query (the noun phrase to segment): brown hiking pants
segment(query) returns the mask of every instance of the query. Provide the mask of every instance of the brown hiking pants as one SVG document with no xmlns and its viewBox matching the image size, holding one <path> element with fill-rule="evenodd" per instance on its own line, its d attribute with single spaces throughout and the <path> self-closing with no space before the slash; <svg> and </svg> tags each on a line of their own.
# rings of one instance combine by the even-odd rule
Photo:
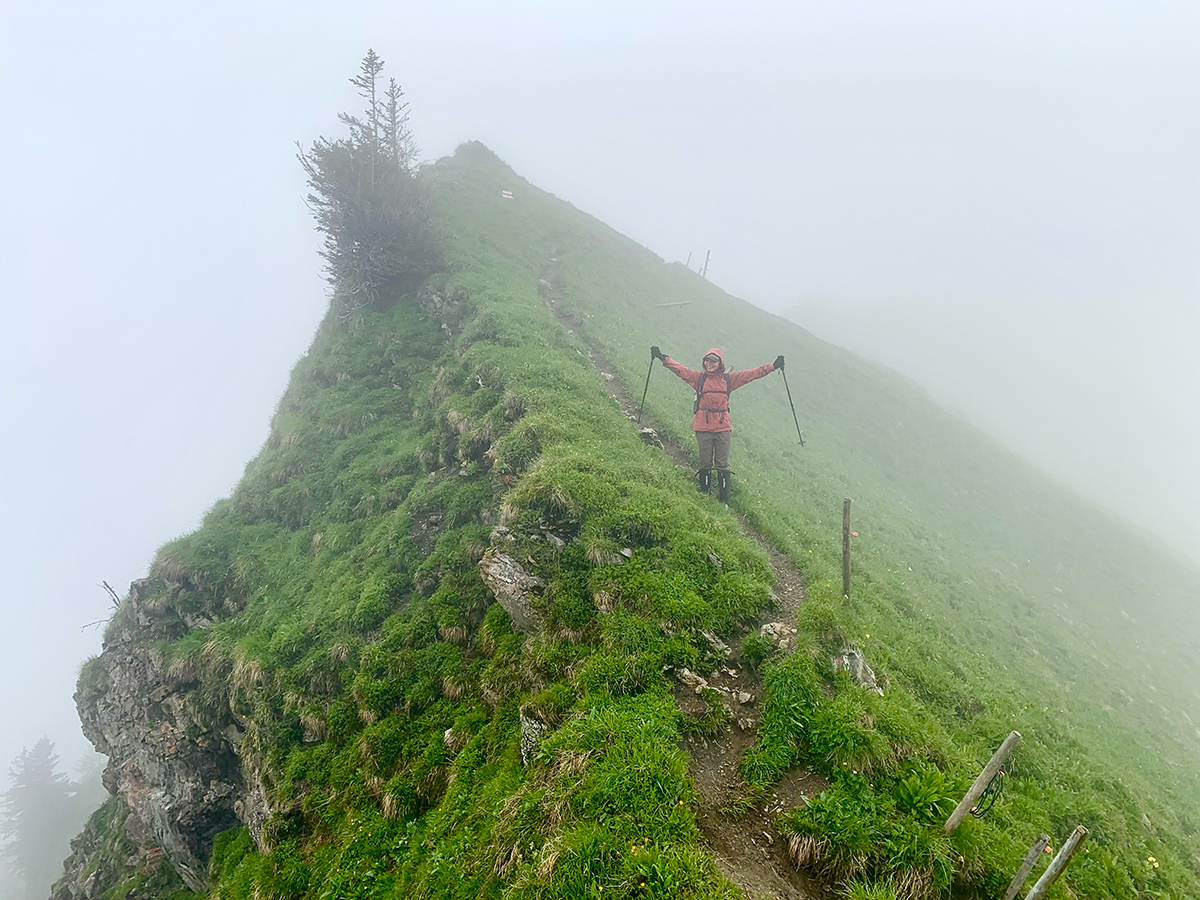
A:
<svg viewBox="0 0 1200 900">
<path fill-rule="evenodd" d="M 695 434 L 698 442 L 700 469 L 713 468 L 720 470 L 727 470 L 729 466 L 729 456 L 732 431 L 715 432 L 697 431 Z"/>
</svg>

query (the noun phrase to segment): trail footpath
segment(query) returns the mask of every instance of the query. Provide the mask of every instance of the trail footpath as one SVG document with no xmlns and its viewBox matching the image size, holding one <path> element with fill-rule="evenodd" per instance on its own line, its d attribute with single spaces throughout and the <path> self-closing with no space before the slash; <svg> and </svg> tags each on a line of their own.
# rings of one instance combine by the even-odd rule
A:
<svg viewBox="0 0 1200 900">
<path fill-rule="evenodd" d="M 775 829 L 774 815 L 798 805 L 827 786 L 823 777 L 801 768 L 790 770 L 776 786 L 748 810 L 735 814 L 725 810 L 744 796 L 747 789 L 738 772 L 739 761 L 756 740 L 760 720 L 763 689 L 759 675 L 743 663 L 737 641 L 714 673 L 677 675 L 675 697 L 684 714 L 703 715 L 707 705 L 700 693 L 705 686 L 717 692 L 729 713 L 728 724 L 718 736 L 686 735 L 681 746 L 690 755 L 689 771 L 700 797 L 696 817 L 706 844 L 724 874 L 754 900 L 822 900 L 835 894 L 827 887 L 796 869 L 789 858 L 787 842 Z M 632 423 L 638 420 L 639 403 L 607 360 L 599 344 L 586 333 L 584 322 L 563 307 L 564 294 L 558 276 L 558 257 L 553 257 L 544 265 L 538 284 L 538 291 L 557 320 L 588 347 L 589 360 L 607 391 Z M 773 609 L 764 611 L 746 633 L 773 621 L 794 625 L 807 592 L 799 567 L 731 508 L 744 533 L 767 553 L 774 573 Z M 689 453 L 677 443 L 662 436 L 652 416 L 641 413 L 643 438 L 664 450 L 691 477 L 697 465 Z"/>
</svg>

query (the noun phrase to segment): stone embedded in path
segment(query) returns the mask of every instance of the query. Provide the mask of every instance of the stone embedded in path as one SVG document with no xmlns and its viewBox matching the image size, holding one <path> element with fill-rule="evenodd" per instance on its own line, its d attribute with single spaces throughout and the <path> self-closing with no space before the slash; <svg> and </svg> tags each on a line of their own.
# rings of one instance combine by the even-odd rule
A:
<svg viewBox="0 0 1200 900">
<path fill-rule="evenodd" d="M 680 681 L 685 685 L 694 689 L 695 693 L 699 694 L 709 686 L 707 680 L 685 668 L 678 670 L 677 675 Z"/>
<path fill-rule="evenodd" d="M 731 652 L 730 647 L 711 631 L 701 629 L 700 634 L 708 643 L 713 652 L 723 659 L 728 658 Z"/>
<path fill-rule="evenodd" d="M 653 429 L 648 427 L 641 427 L 639 433 L 641 440 L 647 444 L 663 449 L 664 447 L 663 443 L 657 432 Z"/>
<path fill-rule="evenodd" d="M 785 651 L 791 649 L 797 631 L 795 627 L 782 622 L 774 622 L 761 625 L 760 634 L 772 642 L 777 649 Z"/>
</svg>

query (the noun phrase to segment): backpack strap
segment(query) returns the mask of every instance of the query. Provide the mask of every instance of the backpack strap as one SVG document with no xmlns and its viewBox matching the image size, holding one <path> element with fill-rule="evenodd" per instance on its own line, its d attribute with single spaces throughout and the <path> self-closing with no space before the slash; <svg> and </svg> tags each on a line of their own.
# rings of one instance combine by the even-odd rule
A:
<svg viewBox="0 0 1200 900">
<path fill-rule="evenodd" d="M 724 386 L 724 390 L 719 389 L 706 391 L 704 390 L 707 377 L 707 372 L 701 372 L 696 390 L 693 414 L 699 413 L 702 396 L 706 393 L 723 393 L 727 395 L 731 394 L 731 381 L 730 376 L 727 372 L 723 374 Z"/>
</svg>

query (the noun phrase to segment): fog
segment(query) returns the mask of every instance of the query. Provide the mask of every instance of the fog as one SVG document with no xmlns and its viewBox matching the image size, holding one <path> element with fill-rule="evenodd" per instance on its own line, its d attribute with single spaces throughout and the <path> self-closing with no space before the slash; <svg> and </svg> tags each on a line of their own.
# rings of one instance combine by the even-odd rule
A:
<svg viewBox="0 0 1200 900">
<path fill-rule="evenodd" d="M 0 13 L 0 158 L 7 180 L 0 229 L 0 422 L 2 598 L 0 602 L 0 764 L 47 733 L 68 768 L 85 750 L 70 699 L 79 662 L 96 651 L 109 604 L 101 580 L 123 592 L 163 542 L 194 527 L 261 445 L 291 365 L 304 350 L 327 304 L 294 143 L 337 131 L 336 113 L 359 105 L 347 80 L 370 45 L 408 92 L 415 135 L 428 160 L 478 138 L 527 177 L 675 261 L 712 252 L 709 277 L 724 288 L 914 377 L 941 400 L 1078 489 L 1200 559 L 1200 479 L 1194 471 L 1200 367 L 1200 9 L 1191 3 L 783 3 L 744 9 L 720 3 L 607 3 L 588 12 L 557 4 L 310 4 L 82 4 L 8 0 Z"/>
</svg>

